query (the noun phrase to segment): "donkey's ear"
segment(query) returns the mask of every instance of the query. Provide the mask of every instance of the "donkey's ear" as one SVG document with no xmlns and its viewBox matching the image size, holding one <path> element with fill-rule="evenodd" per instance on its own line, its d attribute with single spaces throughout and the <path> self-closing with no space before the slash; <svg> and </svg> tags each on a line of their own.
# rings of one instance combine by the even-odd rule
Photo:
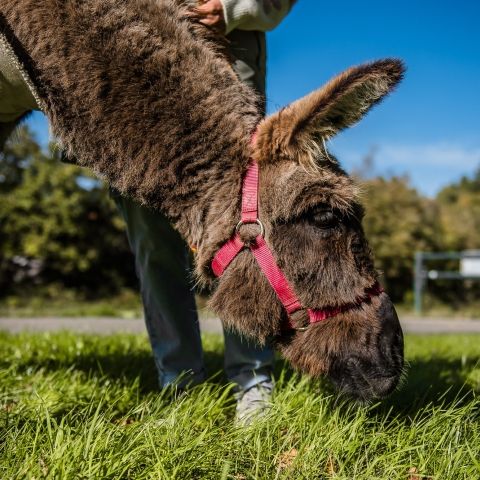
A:
<svg viewBox="0 0 480 480">
<path fill-rule="evenodd" d="M 311 165 L 323 150 L 325 140 L 360 120 L 367 112 L 396 86 L 403 77 L 404 67 L 401 61 L 396 59 L 387 59 L 351 68 L 329 81 L 326 85 L 264 120 L 258 127 L 256 145 L 254 154 L 258 161 L 274 161 L 279 158 L 296 160 L 301 163 Z"/>
</svg>

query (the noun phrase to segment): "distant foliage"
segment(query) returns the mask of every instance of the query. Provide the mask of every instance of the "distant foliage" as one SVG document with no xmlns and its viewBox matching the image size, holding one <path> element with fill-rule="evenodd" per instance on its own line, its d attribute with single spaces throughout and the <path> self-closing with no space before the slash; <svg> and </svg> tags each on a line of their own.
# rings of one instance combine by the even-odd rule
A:
<svg viewBox="0 0 480 480">
<path fill-rule="evenodd" d="M 424 197 L 411 186 L 408 178 L 394 177 L 387 179 L 380 177 L 364 180 L 364 199 L 367 212 L 364 224 L 366 232 L 375 255 L 377 268 L 383 271 L 383 280 L 395 301 L 405 300 L 405 295 L 411 291 L 413 279 L 413 256 L 415 251 L 460 251 L 468 249 L 480 249 L 480 168 L 471 178 L 465 177 L 441 190 L 434 199 Z M 430 290 L 439 297 L 450 302 L 456 300 L 469 300 L 478 293 L 478 283 L 451 282 L 443 281 L 431 286 Z M 458 268 L 456 263 L 444 263 L 438 267 L 446 270 Z"/>
<path fill-rule="evenodd" d="M 455 250 L 476 249 L 480 249 L 480 167 L 472 178 L 464 177 L 457 183 L 448 186 L 441 190 L 437 196 L 441 212 L 440 220 L 444 234 L 444 244 L 447 249 Z"/>
<path fill-rule="evenodd" d="M 406 291 L 411 289 L 413 256 L 416 250 L 433 251 L 441 249 L 441 227 L 438 221 L 438 206 L 435 201 L 422 197 L 415 189 L 410 186 L 407 178 L 394 177 L 390 179 L 376 177 L 364 183 L 364 203 L 367 211 L 364 223 L 365 230 L 375 256 L 377 268 L 383 272 L 383 279 L 389 293 L 397 301 L 402 299 Z"/>
<path fill-rule="evenodd" d="M 27 128 L 23 127 L 18 131 L 16 140 L 7 143 L 4 153 L 0 155 L 0 287 L 3 295 L 33 285 L 45 285 L 56 283 L 79 290 L 88 295 L 113 293 L 123 286 L 135 284 L 133 260 L 128 247 L 122 222 L 113 203 L 109 197 L 107 188 L 83 169 L 60 162 L 60 152 L 52 148 L 47 152 L 42 151 Z"/>
</svg>

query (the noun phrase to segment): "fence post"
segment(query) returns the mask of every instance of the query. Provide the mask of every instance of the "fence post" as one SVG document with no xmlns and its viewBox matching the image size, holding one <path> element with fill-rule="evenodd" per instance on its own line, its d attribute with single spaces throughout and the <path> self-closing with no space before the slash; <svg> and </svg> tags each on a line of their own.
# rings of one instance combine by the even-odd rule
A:
<svg viewBox="0 0 480 480">
<path fill-rule="evenodd" d="M 424 284 L 423 265 L 423 252 L 415 252 L 414 278 L 414 309 L 416 314 L 420 315 L 422 311 L 422 296 Z"/>
</svg>

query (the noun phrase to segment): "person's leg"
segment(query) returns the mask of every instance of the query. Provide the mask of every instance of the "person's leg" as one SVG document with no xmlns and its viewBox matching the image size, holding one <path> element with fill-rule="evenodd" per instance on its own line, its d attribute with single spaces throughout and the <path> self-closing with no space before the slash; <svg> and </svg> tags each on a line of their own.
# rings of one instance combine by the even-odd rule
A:
<svg viewBox="0 0 480 480">
<path fill-rule="evenodd" d="M 274 352 L 270 346 L 260 346 L 256 344 L 254 340 L 247 339 L 235 332 L 228 330 L 224 330 L 225 346 L 225 370 L 228 379 L 237 385 L 242 390 L 247 390 L 259 383 L 271 380 Z"/>
<path fill-rule="evenodd" d="M 273 348 L 268 345 L 261 347 L 257 345 L 251 340 L 247 340 L 237 333 L 230 331 L 224 331 L 225 343 L 225 368 L 228 379 L 236 384 L 241 391 L 247 391 L 258 384 L 271 382 L 274 356 Z M 229 34 L 230 47 L 235 59 L 234 68 L 239 78 L 253 88 L 264 102 L 265 94 L 266 53 L 265 46 L 265 35 L 259 32 L 241 31 L 236 30 Z"/>
<path fill-rule="evenodd" d="M 159 375 L 160 387 L 175 384 L 181 387 L 203 381 L 205 377 L 202 348 L 194 295 L 189 280 L 189 259 L 188 250 L 184 242 L 165 217 L 159 213 L 142 206 L 128 198 L 113 193 L 113 197 L 127 225 L 128 238 L 135 257 L 136 267 L 140 282 L 147 329 Z"/>
</svg>

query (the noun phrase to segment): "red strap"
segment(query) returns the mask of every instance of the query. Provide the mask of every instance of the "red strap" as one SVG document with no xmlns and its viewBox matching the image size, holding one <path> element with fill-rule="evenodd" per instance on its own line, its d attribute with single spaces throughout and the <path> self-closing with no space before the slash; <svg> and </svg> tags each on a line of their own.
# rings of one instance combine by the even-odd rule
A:
<svg viewBox="0 0 480 480">
<path fill-rule="evenodd" d="M 259 265 L 289 315 L 302 308 L 302 306 L 290 286 L 282 271 L 281 271 L 276 262 L 271 251 L 265 241 L 263 237 L 258 235 L 255 242 L 250 248 Z"/>
<path fill-rule="evenodd" d="M 325 307 L 322 309 L 308 309 L 309 319 L 310 317 L 310 323 L 317 323 L 347 311 L 355 307 L 357 307 L 363 303 L 368 302 L 372 298 L 381 294 L 384 290 L 377 281 L 373 286 L 366 290 L 364 295 L 356 299 L 354 302 L 337 307 Z"/>
<path fill-rule="evenodd" d="M 258 218 L 258 164 L 254 162 L 249 165 L 243 181 L 242 192 L 241 223 L 255 223 Z M 219 277 L 238 254 L 245 246 L 238 234 L 234 234 L 234 236 L 223 245 L 213 258 L 212 265 L 212 269 L 215 275 Z"/>
<path fill-rule="evenodd" d="M 257 162 L 252 162 L 248 168 L 244 178 L 242 190 L 242 204 L 241 219 L 243 223 L 253 223 L 257 221 L 258 217 L 258 166 Z"/>
<path fill-rule="evenodd" d="M 317 323 L 323 321 L 327 319 L 335 316 L 344 311 L 341 307 L 328 307 L 320 310 L 318 309 L 308 309 L 308 316 L 309 314 L 310 323 Z"/>
<path fill-rule="evenodd" d="M 234 235 L 231 239 L 226 242 L 219 250 L 214 257 L 212 263 L 212 269 L 214 273 L 217 277 L 221 276 L 225 270 L 231 262 L 245 246 L 238 235 Z"/>
</svg>

